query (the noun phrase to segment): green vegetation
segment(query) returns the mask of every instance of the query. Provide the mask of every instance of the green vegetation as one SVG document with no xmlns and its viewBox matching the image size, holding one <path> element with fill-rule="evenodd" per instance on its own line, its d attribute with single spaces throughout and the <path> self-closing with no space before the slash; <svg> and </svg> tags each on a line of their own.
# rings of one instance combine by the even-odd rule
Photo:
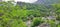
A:
<svg viewBox="0 0 60 27">
<path fill-rule="evenodd" d="M 34 18 L 32 22 L 32 27 L 34 27 L 39 25 L 44 22 L 43 21 L 41 18 L 40 18 Z"/>
<path fill-rule="evenodd" d="M 50 27 L 60 27 L 60 8 L 60 4 L 53 4 L 49 6 L 50 5 L 46 6 L 41 4 L 37 5 L 39 4 L 32 4 L 26 3 L 22 3 L 22 5 L 20 4 L 18 4 L 14 6 L 14 4 L 10 2 L 0 2 L 0 27 L 27 27 L 29 26 L 25 23 L 29 20 L 31 21 L 31 27 L 34 27 L 39 26 L 43 23 L 48 23 Z M 55 16 L 56 19 L 48 19 L 47 17 L 51 18 L 48 16 Z M 56 24 L 56 21 L 59 21 L 59 23 Z M 43 19 L 43 17 L 44 17 L 44 18 Z"/>
</svg>

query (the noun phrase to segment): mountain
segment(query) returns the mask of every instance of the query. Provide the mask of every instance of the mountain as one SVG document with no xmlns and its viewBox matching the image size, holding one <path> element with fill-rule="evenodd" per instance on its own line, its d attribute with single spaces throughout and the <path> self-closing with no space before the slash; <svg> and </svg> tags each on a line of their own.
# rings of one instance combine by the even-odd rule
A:
<svg viewBox="0 0 60 27">
<path fill-rule="evenodd" d="M 33 3 L 36 4 L 55 4 L 60 3 L 60 1 L 58 0 L 39 0 Z"/>
<path fill-rule="evenodd" d="M 45 5 L 56 4 L 60 3 L 60 0 L 37 0 L 36 2 L 32 3 L 29 4 L 41 4 Z M 22 2 L 17 2 L 19 4 Z"/>
</svg>

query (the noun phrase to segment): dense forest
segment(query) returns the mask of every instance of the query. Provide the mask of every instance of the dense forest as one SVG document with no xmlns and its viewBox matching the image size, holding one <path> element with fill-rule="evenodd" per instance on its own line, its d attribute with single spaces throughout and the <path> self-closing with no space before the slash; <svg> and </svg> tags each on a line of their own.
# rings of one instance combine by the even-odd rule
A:
<svg viewBox="0 0 60 27">
<path fill-rule="evenodd" d="M 34 4 L 26 3 L 22 2 L 18 3 L 15 5 L 11 2 L 10 1 L 8 2 L 0 2 L 0 27 L 60 27 L 60 4 L 52 4 L 45 6 L 47 5 L 39 4 Z"/>
</svg>

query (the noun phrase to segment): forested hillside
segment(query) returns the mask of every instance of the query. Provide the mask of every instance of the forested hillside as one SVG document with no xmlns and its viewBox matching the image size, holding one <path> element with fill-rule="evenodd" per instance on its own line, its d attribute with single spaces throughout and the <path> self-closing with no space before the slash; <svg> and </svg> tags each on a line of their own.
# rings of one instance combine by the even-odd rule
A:
<svg viewBox="0 0 60 27">
<path fill-rule="evenodd" d="M 19 2 L 15 5 L 9 1 L 10 2 L 0 2 L 0 27 L 60 27 L 60 4 L 53 4 L 46 6 L 47 5 L 37 4 L 33 4 L 29 3 Z"/>
</svg>

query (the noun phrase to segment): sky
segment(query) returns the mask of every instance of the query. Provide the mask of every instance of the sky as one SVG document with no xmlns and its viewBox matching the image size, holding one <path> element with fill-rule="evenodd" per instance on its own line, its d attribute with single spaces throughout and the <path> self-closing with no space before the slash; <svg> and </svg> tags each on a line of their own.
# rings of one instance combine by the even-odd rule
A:
<svg viewBox="0 0 60 27">
<path fill-rule="evenodd" d="M 38 1 L 36 0 L 14 0 L 17 2 L 18 1 L 25 2 L 32 3 Z"/>
<path fill-rule="evenodd" d="M 36 0 L 15 0 L 15 2 L 19 1 L 20 2 L 32 3 L 38 1 Z M 9 0 L 4 0 L 7 1 Z"/>
</svg>

